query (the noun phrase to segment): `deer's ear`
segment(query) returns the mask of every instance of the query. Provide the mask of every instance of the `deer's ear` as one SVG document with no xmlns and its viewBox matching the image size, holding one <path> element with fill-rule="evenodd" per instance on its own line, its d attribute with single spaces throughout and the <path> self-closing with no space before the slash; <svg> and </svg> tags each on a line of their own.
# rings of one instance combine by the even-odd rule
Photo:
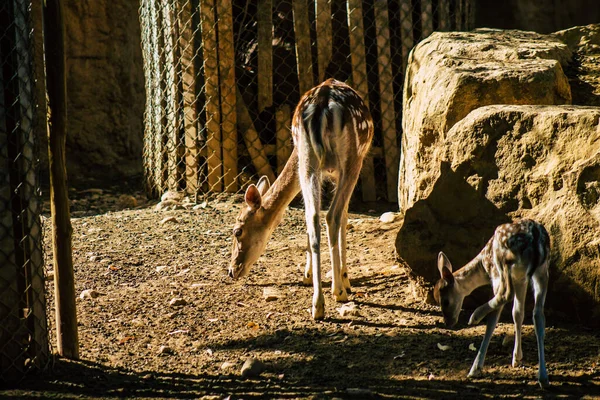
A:
<svg viewBox="0 0 600 400">
<path fill-rule="evenodd" d="M 258 188 L 254 184 L 250 184 L 246 190 L 245 195 L 245 201 L 249 207 L 253 210 L 257 210 L 261 207 L 262 199 L 261 194 Z"/>
<path fill-rule="evenodd" d="M 441 277 L 450 283 L 454 282 L 454 278 L 452 274 L 452 265 L 450 261 L 447 257 L 443 252 L 440 252 L 438 256 L 438 268 L 440 272 Z"/>
<path fill-rule="evenodd" d="M 270 182 L 267 176 L 262 176 L 259 180 L 256 186 L 257 186 L 258 190 L 262 197 L 264 195 L 270 187 Z"/>
</svg>

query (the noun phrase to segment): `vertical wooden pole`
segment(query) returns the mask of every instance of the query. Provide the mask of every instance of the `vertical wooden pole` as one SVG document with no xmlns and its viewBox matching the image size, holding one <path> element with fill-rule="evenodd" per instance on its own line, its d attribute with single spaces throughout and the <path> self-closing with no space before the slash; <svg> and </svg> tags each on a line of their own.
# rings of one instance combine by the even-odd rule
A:
<svg viewBox="0 0 600 400">
<path fill-rule="evenodd" d="M 198 119 L 196 89 L 196 76 L 197 72 L 195 66 L 197 51 L 194 38 L 194 34 L 192 2 L 189 0 L 184 0 L 180 6 L 180 12 L 178 16 L 178 24 L 180 28 L 179 44 L 181 56 L 182 70 L 182 88 L 184 119 L 185 161 L 185 182 L 186 192 L 192 195 L 196 195 L 198 191 L 198 138 L 197 125 Z"/>
<path fill-rule="evenodd" d="M 258 72 L 257 76 L 258 80 L 258 111 L 261 112 L 267 107 L 271 106 L 273 102 L 273 55 L 272 51 L 273 43 L 272 0 L 258 0 L 257 20 L 258 30 Z"/>
<path fill-rule="evenodd" d="M 237 94 L 237 109 L 238 127 L 243 138 L 253 164 L 257 172 L 261 176 L 267 176 L 272 183 L 275 178 L 264 148 L 257 132 L 254 126 L 252 119 L 244 102 L 242 95 L 239 90 L 235 87 Z"/>
<path fill-rule="evenodd" d="M 332 24 L 331 20 L 332 16 L 331 7 L 331 0 L 316 0 L 316 19 L 318 66 L 318 78 L 319 82 L 323 82 L 326 78 L 325 74 L 332 57 L 332 45 L 333 41 L 332 30 Z"/>
<path fill-rule="evenodd" d="M 179 188 L 179 183 L 181 179 L 178 172 L 179 146 L 179 92 L 177 82 L 177 66 L 179 62 L 177 55 L 177 42 L 178 32 L 176 21 L 177 11 L 176 6 L 176 2 L 161 2 L 162 10 L 162 30 L 164 41 L 164 61 L 163 65 L 164 71 L 164 108 L 165 146 L 161 151 L 166 152 L 167 162 L 167 186 L 170 191 L 177 191 Z"/>
<path fill-rule="evenodd" d="M 207 130 L 206 154 L 208 169 L 207 177 L 209 190 L 217 192 L 222 192 L 222 181 L 221 177 L 222 173 L 221 130 L 221 118 L 219 100 L 219 69 L 217 53 L 217 27 L 214 12 L 215 0 L 200 0 L 202 45 L 203 53 L 203 66 L 205 77 L 205 88 L 206 102 L 205 106 L 206 114 L 206 132 Z"/>
<path fill-rule="evenodd" d="M 432 0 L 421 0 L 421 24 L 422 30 L 421 35 L 421 39 L 428 37 L 433 31 L 433 13 Z"/>
<path fill-rule="evenodd" d="M 79 350 L 72 255 L 72 228 L 70 220 L 65 151 L 67 122 L 66 87 L 66 76 L 64 42 L 63 6 L 61 0 L 45 0 L 44 13 L 44 39 L 46 54 L 46 71 L 48 98 L 48 106 L 51 111 L 48 122 L 51 212 L 53 225 L 53 253 L 55 280 L 55 291 L 57 342 L 58 353 L 62 356 L 73 359 L 79 359 Z"/>
<path fill-rule="evenodd" d="M 392 67 L 391 48 L 389 26 L 389 16 L 386 2 L 380 1 L 375 1 L 374 5 L 374 9 L 377 37 L 378 61 L 379 83 L 381 118 L 381 126 L 383 138 L 383 145 L 386 168 L 387 198 L 388 202 L 397 202 L 397 196 L 399 164 L 399 155 L 397 143 L 396 116 L 394 101 L 394 89 L 393 84 L 394 78 Z"/>
<path fill-rule="evenodd" d="M 219 72 L 219 80 L 221 100 L 221 120 L 222 142 L 223 170 L 223 182 L 225 191 L 234 193 L 238 191 L 238 185 L 237 178 L 238 174 L 237 161 L 237 128 L 236 105 L 237 97 L 236 92 L 235 69 L 235 57 L 233 31 L 232 0 L 218 0 L 217 5 L 218 24 L 217 22 L 218 36 Z"/>
<path fill-rule="evenodd" d="M 455 24 L 456 22 L 455 30 L 458 31 L 463 30 L 463 6 L 464 0 L 456 0 L 455 13 Z"/>
<path fill-rule="evenodd" d="M 366 54 L 364 38 L 364 28 L 362 4 L 362 0 L 347 0 L 347 9 L 349 33 L 352 70 L 352 85 L 356 91 L 360 94 L 369 108 L 368 84 L 366 61 Z M 376 189 L 375 185 L 373 157 L 369 155 L 363 160 L 363 166 L 361 172 L 361 182 L 363 201 L 376 201 Z"/>
<path fill-rule="evenodd" d="M 293 0 L 293 12 L 296 56 L 300 95 L 302 95 L 314 86 L 313 69 L 312 62 L 310 36 L 310 29 L 307 4 L 307 0 Z"/>
<path fill-rule="evenodd" d="M 407 63 L 409 54 L 414 44 L 413 28 L 412 9 L 412 4 L 411 0 L 400 0 L 400 16 L 401 32 L 402 54 L 402 67 L 403 71 L 406 71 Z"/>
<path fill-rule="evenodd" d="M 442 31 L 446 31 L 450 30 L 451 23 L 450 20 L 450 15 L 449 4 L 450 0 L 439 0 L 438 5 L 438 30 Z"/>
<path fill-rule="evenodd" d="M 292 150 L 291 131 L 291 113 L 290 106 L 284 103 L 276 112 L 276 148 L 277 170 L 277 174 L 281 173 L 291 154 Z"/>
</svg>

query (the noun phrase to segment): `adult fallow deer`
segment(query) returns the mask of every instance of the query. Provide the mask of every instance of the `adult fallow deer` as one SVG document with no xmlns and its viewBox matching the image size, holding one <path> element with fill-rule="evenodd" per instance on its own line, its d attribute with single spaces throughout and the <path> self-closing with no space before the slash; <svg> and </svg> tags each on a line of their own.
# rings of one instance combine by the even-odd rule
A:
<svg viewBox="0 0 600 400">
<path fill-rule="evenodd" d="M 358 93 L 345 83 L 330 79 L 305 93 L 294 111 L 292 122 L 292 135 L 295 148 L 282 172 L 271 187 L 266 177 L 262 177 L 256 185 L 250 185 L 245 192 L 245 204 L 236 221 L 233 231 L 232 258 L 228 274 L 235 279 L 245 275 L 263 252 L 274 228 L 279 224 L 287 206 L 301 190 L 304 201 L 308 238 L 307 259 L 304 277 L 304 284 L 313 283 L 312 315 L 314 319 L 324 319 L 324 300 L 321 281 L 320 228 L 321 193 L 323 180 L 330 179 L 337 185 L 326 219 L 332 269 L 332 295 L 339 302 L 347 301 L 347 294 L 350 289 L 346 261 L 346 232 L 348 203 L 359 176 L 364 158 L 369 150 L 374 132 L 373 122 L 369 110 Z"/>
</svg>

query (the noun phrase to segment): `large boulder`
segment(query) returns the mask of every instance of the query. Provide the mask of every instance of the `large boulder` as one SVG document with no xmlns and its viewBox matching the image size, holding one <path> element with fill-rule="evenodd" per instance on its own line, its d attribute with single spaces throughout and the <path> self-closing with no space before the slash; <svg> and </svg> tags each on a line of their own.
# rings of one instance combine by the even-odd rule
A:
<svg viewBox="0 0 600 400">
<path fill-rule="evenodd" d="M 444 250 L 459 267 L 477 254 L 498 224 L 508 219 L 533 218 L 543 223 L 549 231 L 552 241 L 551 266 L 551 280 L 547 303 L 550 309 L 591 324 L 598 323 L 600 315 L 600 107 L 495 105 L 478 108 L 454 125 L 431 152 L 430 164 L 420 164 L 421 172 L 431 180 L 431 188 L 405 214 L 405 221 L 398 234 L 396 244 L 397 251 L 415 273 L 431 283 L 438 278 L 436 263 L 437 252 Z"/>
<path fill-rule="evenodd" d="M 404 89 L 402 153 L 400 161 L 398 197 L 401 212 L 407 211 L 419 198 L 427 196 L 433 187 L 434 176 L 422 173 L 422 168 L 430 164 L 433 150 L 451 128 L 471 111 L 482 106 L 496 104 L 537 104 L 550 105 L 571 103 L 571 90 L 563 70 L 571 58 L 571 52 L 566 44 L 555 37 L 531 32 L 481 29 L 471 32 L 436 32 L 420 43 L 411 52 Z"/>
</svg>

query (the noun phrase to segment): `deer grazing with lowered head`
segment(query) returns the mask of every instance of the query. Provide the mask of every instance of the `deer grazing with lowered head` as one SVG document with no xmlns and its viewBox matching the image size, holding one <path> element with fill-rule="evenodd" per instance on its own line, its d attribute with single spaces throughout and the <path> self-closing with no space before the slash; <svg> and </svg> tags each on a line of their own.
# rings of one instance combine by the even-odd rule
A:
<svg viewBox="0 0 600 400">
<path fill-rule="evenodd" d="M 521 336 L 525 302 L 528 282 L 532 282 L 535 303 L 533 315 L 535 334 L 537 339 L 539 364 L 538 373 L 538 382 L 542 388 L 549 386 L 544 354 L 544 343 L 545 327 L 544 306 L 549 276 L 548 267 L 550 252 L 550 240 L 546 229 L 540 224 L 531 220 L 524 220 L 517 222 L 504 224 L 497 227 L 493 236 L 479 254 L 462 268 L 454 272 L 451 263 L 444 253 L 440 252 L 438 258 L 438 268 L 442 277 L 434 286 L 434 297 L 441 307 L 445 323 L 451 327 L 456 324 L 465 297 L 478 287 L 488 284 L 492 285 L 494 296 L 491 300 L 477 308 L 470 317 L 469 325 L 477 324 L 487 315 L 485 335 L 468 376 L 475 377 L 481 374 L 490 340 L 504 305 L 513 299 L 512 313 L 515 331 L 515 341 L 512 362 L 513 367 L 518 366 L 522 359 Z"/>
<path fill-rule="evenodd" d="M 346 241 L 347 211 L 351 195 L 358 179 L 364 158 L 368 153 L 374 133 L 373 123 L 369 110 L 358 93 L 345 83 L 330 79 L 305 93 L 296 108 L 292 120 L 292 134 L 294 149 L 282 172 L 271 187 L 266 177 L 262 177 L 256 185 L 250 185 L 245 192 L 245 203 L 236 221 L 233 231 L 232 258 L 228 274 L 235 279 L 245 275 L 263 252 L 272 232 L 282 219 L 286 207 L 301 190 L 304 201 L 308 240 L 307 259 L 303 282 L 307 284 L 313 283 L 312 316 L 315 320 L 324 318 L 324 297 L 322 292 L 320 246 L 320 217 L 322 184 L 324 179 L 331 179 L 337 185 L 326 217 L 327 231 L 332 268 L 332 294 L 336 301 L 346 302 L 351 288 L 346 263 Z"/>
</svg>

